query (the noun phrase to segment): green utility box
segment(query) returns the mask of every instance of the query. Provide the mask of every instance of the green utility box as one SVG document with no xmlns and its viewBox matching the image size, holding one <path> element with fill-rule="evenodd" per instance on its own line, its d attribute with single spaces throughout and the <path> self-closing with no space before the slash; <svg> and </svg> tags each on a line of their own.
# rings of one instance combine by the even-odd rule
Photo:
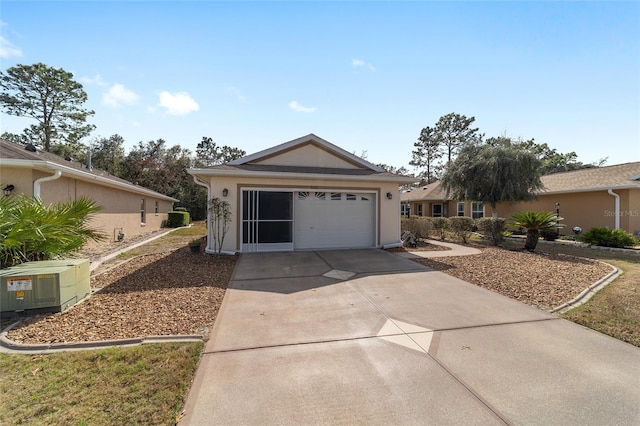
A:
<svg viewBox="0 0 640 426">
<path fill-rule="evenodd" d="M 29 262 L 0 271 L 0 313 L 7 315 L 13 313 L 27 311 L 47 311 L 60 312 L 64 311 L 86 297 L 90 294 L 90 276 L 88 260 L 80 259 L 72 260 Z"/>
</svg>

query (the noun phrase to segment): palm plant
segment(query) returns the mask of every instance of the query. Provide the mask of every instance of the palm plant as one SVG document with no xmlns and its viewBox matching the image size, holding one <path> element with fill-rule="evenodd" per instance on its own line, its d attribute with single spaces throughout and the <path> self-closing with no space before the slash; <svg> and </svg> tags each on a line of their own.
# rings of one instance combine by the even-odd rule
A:
<svg viewBox="0 0 640 426">
<path fill-rule="evenodd" d="M 102 240 L 106 237 L 88 226 L 92 216 L 101 209 L 92 201 L 84 197 L 64 203 L 55 203 L 48 206 L 44 205 L 40 199 L 20 195 L 0 198 L 0 267 L 6 267 L 23 262 L 49 259 L 79 250 L 89 239 L 96 241 Z"/>
<path fill-rule="evenodd" d="M 541 230 L 556 230 L 564 225 L 559 224 L 559 221 L 563 219 L 553 213 L 545 212 L 526 211 L 524 212 L 517 212 L 511 216 L 511 224 L 515 226 L 527 229 L 526 239 L 524 248 L 530 251 L 535 250 L 539 239 Z"/>
</svg>

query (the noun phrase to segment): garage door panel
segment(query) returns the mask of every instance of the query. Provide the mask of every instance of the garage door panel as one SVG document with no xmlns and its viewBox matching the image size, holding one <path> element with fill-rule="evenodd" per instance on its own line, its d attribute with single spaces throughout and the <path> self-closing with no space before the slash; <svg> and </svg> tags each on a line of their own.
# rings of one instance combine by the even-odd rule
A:
<svg viewBox="0 0 640 426">
<path fill-rule="evenodd" d="M 371 247 L 375 246 L 375 206 L 373 194 L 346 193 L 334 192 L 318 193 L 310 192 L 308 193 L 299 193 L 295 198 L 295 249 L 324 248 L 340 248 Z"/>
</svg>

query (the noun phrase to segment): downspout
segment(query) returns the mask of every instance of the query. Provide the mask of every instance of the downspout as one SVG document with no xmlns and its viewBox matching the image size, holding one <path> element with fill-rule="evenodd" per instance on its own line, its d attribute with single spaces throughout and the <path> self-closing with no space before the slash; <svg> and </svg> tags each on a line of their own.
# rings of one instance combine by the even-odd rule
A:
<svg viewBox="0 0 640 426">
<path fill-rule="evenodd" d="M 56 169 L 54 174 L 53 175 L 40 178 L 34 181 L 33 188 L 33 197 L 36 198 L 41 199 L 41 184 L 48 181 L 52 181 L 57 179 L 61 177 L 62 173 L 61 170 Z"/>
<path fill-rule="evenodd" d="M 213 254 L 213 250 L 210 249 L 210 245 L 212 241 L 211 220 L 211 214 L 209 209 L 207 205 L 207 244 L 205 248 L 205 252 L 209 254 Z M 207 189 L 207 204 L 211 198 L 211 189 L 209 185 L 202 181 L 197 178 L 194 174 L 193 177 L 194 183 Z"/>
<path fill-rule="evenodd" d="M 612 189 L 608 189 L 608 194 L 609 194 L 615 197 L 615 209 L 614 207 L 615 213 L 614 229 L 619 229 L 620 227 L 620 198 L 619 194 L 614 193 Z"/>
</svg>

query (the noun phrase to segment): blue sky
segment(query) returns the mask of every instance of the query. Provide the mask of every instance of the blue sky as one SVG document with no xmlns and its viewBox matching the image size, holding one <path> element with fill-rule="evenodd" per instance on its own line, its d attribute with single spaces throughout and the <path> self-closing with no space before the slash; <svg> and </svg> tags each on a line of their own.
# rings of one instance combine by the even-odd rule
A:
<svg viewBox="0 0 640 426">
<path fill-rule="evenodd" d="M 422 127 L 434 125 L 440 116 L 452 112 L 476 117 L 476 124 L 485 135 L 533 138 L 562 152 L 577 151 L 580 162 L 593 162 L 608 156 L 607 165 L 640 160 L 640 2 L 226 2 L 74 1 L 60 2 L 2 1 L 0 8 L 0 68 L 40 62 L 72 72 L 88 93 L 87 107 L 97 112 L 89 121 L 98 126 L 91 137 L 123 136 L 128 149 L 139 142 L 164 138 L 169 146 L 178 144 L 193 151 L 204 135 L 220 144 L 240 147 L 250 153 L 311 133 L 358 154 L 367 151 L 369 161 L 407 167 L 415 141 Z M 2 115 L 1 130 L 19 133 L 31 122 Z"/>
</svg>

